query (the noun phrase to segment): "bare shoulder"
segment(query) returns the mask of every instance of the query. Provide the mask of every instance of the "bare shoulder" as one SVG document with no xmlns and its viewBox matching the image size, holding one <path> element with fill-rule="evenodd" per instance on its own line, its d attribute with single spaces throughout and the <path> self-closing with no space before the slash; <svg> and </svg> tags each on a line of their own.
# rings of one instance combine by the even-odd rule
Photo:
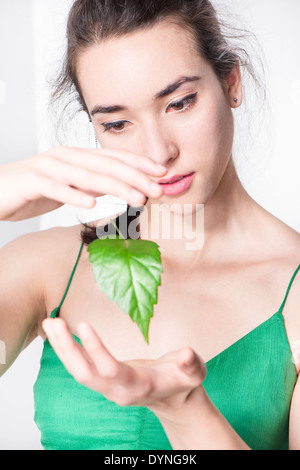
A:
<svg viewBox="0 0 300 470">
<path fill-rule="evenodd" d="M 274 230 L 273 238 L 274 242 L 275 249 L 278 250 L 278 257 L 283 261 L 289 263 L 289 260 L 292 264 L 296 263 L 300 264 L 300 233 L 295 230 L 283 222 L 279 221 L 278 230 Z"/>
<path fill-rule="evenodd" d="M 40 307 L 39 312 L 34 329 L 33 336 L 39 335 L 43 337 L 43 332 L 41 326 L 43 320 L 48 316 L 49 302 L 53 297 L 53 292 L 57 291 L 57 299 L 61 294 L 61 290 L 64 289 L 71 271 L 81 244 L 81 225 L 69 227 L 55 227 L 37 232 L 28 233 L 17 238 L 11 242 L 1 250 L 2 255 L 14 260 L 16 264 L 16 269 L 20 278 L 29 278 L 30 284 L 34 290 L 34 297 L 38 296 L 41 299 L 39 303 Z M 33 339 L 29 338 L 28 344 Z"/>
<path fill-rule="evenodd" d="M 261 259 L 272 260 L 276 261 L 285 265 L 291 263 L 300 263 L 300 233 L 286 223 L 257 204 L 256 205 L 252 222 L 254 225 L 253 231 L 258 249 L 257 252 Z"/>
<path fill-rule="evenodd" d="M 29 258 L 36 262 L 39 268 L 40 275 L 44 274 L 50 266 L 58 262 L 67 262 L 69 258 L 81 242 L 80 234 L 81 226 L 74 226 L 72 227 L 56 227 L 36 232 L 29 233 L 21 236 L 8 243 L 2 250 L 3 252 L 7 251 L 7 253 L 13 251 L 17 254 L 20 261 L 19 266 L 21 270 L 22 267 L 22 259 Z"/>
<path fill-rule="evenodd" d="M 28 233 L 15 238 L 4 246 L 0 251 L 2 259 L 10 258 L 12 262 L 17 264 L 19 273 L 23 269 L 27 272 L 28 264 L 37 266 L 40 275 L 42 275 L 47 268 L 47 264 L 61 257 L 62 252 L 71 252 L 73 247 L 76 245 L 76 237 L 80 239 L 80 232 L 79 225 L 75 227 L 65 228 L 57 227 L 41 231 Z"/>
<path fill-rule="evenodd" d="M 282 275 L 284 280 L 285 279 L 289 280 L 300 264 L 300 233 L 281 220 L 272 215 L 267 212 L 266 221 L 266 228 L 265 232 L 267 236 L 264 243 L 266 252 L 268 257 L 271 261 L 271 265 L 274 270 Z M 299 292 L 298 299 L 299 310 L 300 308 L 300 272 L 295 278 L 293 285 L 293 290 Z"/>
<path fill-rule="evenodd" d="M 300 256 L 300 234 L 295 230 L 283 223 L 282 232 L 282 236 L 280 231 L 279 236 L 278 242 L 282 245 L 281 251 L 279 251 L 279 260 L 281 263 L 283 268 L 286 268 L 293 277 L 293 281 L 292 288 L 289 294 L 289 302 L 294 305 L 295 308 L 297 304 L 297 315 L 299 318 L 299 327 L 300 325 Z"/>
<path fill-rule="evenodd" d="M 300 255 L 300 234 L 289 226 L 283 224 L 282 233 L 279 230 L 278 237 L 278 264 L 279 268 L 284 274 L 286 281 L 288 284 L 292 281 L 291 287 L 285 305 L 286 317 L 290 316 L 292 318 L 296 320 L 298 327 L 299 335 L 300 333 Z M 286 289 L 289 287 L 286 284 Z"/>
<path fill-rule="evenodd" d="M 288 335 L 291 347 L 293 351 L 293 344 L 299 344 L 300 334 L 300 236 L 299 232 L 283 222 L 272 216 L 270 222 L 272 236 L 269 240 L 269 249 L 272 254 L 270 266 L 272 270 L 272 277 L 278 280 L 277 285 L 283 295 L 282 302 L 284 299 L 290 285 L 290 288 L 283 309 L 283 314 Z M 300 363 L 298 366 L 300 371 Z"/>
<path fill-rule="evenodd" d="M 44 264 L 42 268 L 46 279 L 48 280 L 48 285 L 52 284 L 51 280 L 54 276 L 65 273 L 67 277 L 74 264 L 82 243 L 81 237 L 81 233 L 83 226 L 80 224 L 69 227 L 54 227 L 40 232 L 39 249 L 44 260 Z"/>
<path fill-rule="evenodd" d="M 80 253 L 79 264 L 82 264 L 88 256 L 87 249 L 85 245 L 81 251 L 82 238 L 81 234 L 84 229 L 83 223 L 68 227 L 55 227 L 43 231 L 33 236 L 37 238 L 36 243 L 37 249 L 40 254 L 43 261 L 41 269 L 44 280 L 44 289 L 47 314 L 49 316 L 52 310 L 57 307 L 64 294 L 71 274 L 79 254 Z M 96 227 L 100 221 L 93 221 L 89 225 Z M 101 224 L 106 224 L 111 219 L 101 219 Z"/>
<path fill-rule="evenodd" d="M 282 265 L 287 266 L 288 272 L 286 275 L 286 286 L 285 286 L 287 297 L 285 294 L 285 303 L 283 309 L 283 315 L 290 345 L 293 356 L 297 374 L 300 374 L 299 346 L 300 336 L 300 247 L 299 234 L 291 232 L 289 237 L 287 239 L 290 243 L 290 256 L 282 260 Z"/>
<path fill-rule="evenodd" d="M 80 246 L 81 240 L 81 225 L 69 228 L 57 227 L 42 231 L 29 233 L 15 238 L 4 246 L 0 251 L 0 277 L 2 314 L 6 315 L 9 321 L 13 321 L 18 326 L 24 347 L 39 335 L 43 336 L 41 328 L 41 323 L 47 315 L 47 302 L 50 292 L 56 287 L 60 296 L 59 288 L 64 287 L 65 281 L 72 267 L 73 261 Z M 27 336 L 24 344 L 23 334 Z"/>
<path fill-rule="evenodd" d="M 67 276 L 81 245 L 81 235 L 82 225 L 67 227 L 55 227 L 37 232 L 27 234 L 20 237 L 13 242 L 11 248 L 17 250 L 20 255 L 20 269 L 22 269 L 22 259 L 29 258 L 33 261 L 40 278 L 43 282 L 43 286 L 45 295 L 47 297 L 48 288 L 54 283 L 56 277 L 63 273 Z"/>
<path fill-rule="evenodd" d="M 47 254 L 45 254 L 50 264 L 50 266 L 59 263 L 67 264 L 72 261 L 74 255 L 79 249 L 82 242 L 81 239 L 81 233 L 83 226 L 80 224 L 69 227 L 54 227 L 40 232 L 40 247 L 43 251 L 47 250 Z"/>
</svg>

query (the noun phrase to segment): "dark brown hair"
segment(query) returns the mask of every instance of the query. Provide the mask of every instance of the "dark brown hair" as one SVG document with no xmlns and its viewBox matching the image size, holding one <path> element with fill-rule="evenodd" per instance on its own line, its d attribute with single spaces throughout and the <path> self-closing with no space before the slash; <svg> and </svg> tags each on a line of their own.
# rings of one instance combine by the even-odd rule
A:
<svg viewBox="0 0 300 470">
<path fill-rule="evenodd" d="M 168 19 L 185 28 L 193 36 L 198 53 L 211 65 L 222 85 L 237 64 L 248 71 L 253 80 L 258 82 L 249 55 L 243 47 L 229 45 L 231 39 L 241 39 L 245 34 L 236 28 L 230 27 L 228 34 L 224 33 L 228 29 L 218 16 L 214 8 L 209 0 L 76 0 L 71 9 L 68 20 L 67 29 L 67 50 L 62 71 L 57 81 L 55 91 L 52 97 L 54 102 L 67 93 L 71 97 L 71 101 L 76 100 L 81 110 L 88 112 L 77 77 L 77 60 L 79 55 L 92 45 L 108 39 L 122 36 L 137 30 L 150 27 L 159 22 Z M 87 245 L 98 238 L 95 226 L 86 225 L 87 230 L 81 230 L 82 241 Z M 128 216 L 129 206 L 127 206 L 127 212 L 123 215 L 128 218 L 128 224 L 133 219 Z M 119 226 L 119 216 L 114 222 Z M 106 227 L 109 232 L 109 226 Z"/>
</svg>

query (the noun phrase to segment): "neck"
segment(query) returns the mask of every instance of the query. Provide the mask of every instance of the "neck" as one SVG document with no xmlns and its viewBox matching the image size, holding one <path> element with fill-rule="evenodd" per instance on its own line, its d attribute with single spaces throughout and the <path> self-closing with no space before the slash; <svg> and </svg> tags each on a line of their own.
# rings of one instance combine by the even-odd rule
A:
<svg viewBox="0 0 300 470">
<path fill-rule="evenodd" d="M 203 205 L 186 205 L 183 210 L 180 205 L 171 207 L 166 204 L 153 204 L 149 199 L 139 219 L 141 238 L 151 240 L 158 244 L 163 258 L 169 261 L 172 265 L 189 269 L 205 262 L 212 263 L 220 260 L 220 256 L 228 256 L 230 246 L 234 247 L 244 234 L 249 220 L 249 210 L 254 207 L 255 203 L 247 193 L 240 182 L 231 158 L 224 175 L 217 189 L 211 198 Z"/>
</svg>

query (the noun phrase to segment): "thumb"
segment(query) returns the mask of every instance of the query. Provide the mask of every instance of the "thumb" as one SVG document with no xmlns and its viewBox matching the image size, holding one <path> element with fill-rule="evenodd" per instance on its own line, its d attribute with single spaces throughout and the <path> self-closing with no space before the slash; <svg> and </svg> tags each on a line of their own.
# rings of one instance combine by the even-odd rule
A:
<svg viewBox="0 0 300 470">
<path fill-rule="evenodd" d="M 177 357 L 177 362 L 179 367 L 185 374 L 189 376 L 193 376 L 193 375 L 197 376 L 200 381 L 203 382 L 206 376 L 207 371 L 205 363 L 201 357 L 190 347 L 187 347 L 180 350 Z"/>
</svg>

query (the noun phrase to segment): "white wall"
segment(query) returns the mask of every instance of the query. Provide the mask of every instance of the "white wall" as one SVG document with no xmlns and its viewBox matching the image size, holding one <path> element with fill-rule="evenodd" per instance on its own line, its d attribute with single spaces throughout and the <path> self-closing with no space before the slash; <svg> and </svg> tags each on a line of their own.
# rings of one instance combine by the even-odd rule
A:
<svg viewBox="0 0 300 470">
<path fill-rule="evenodd" d="M 34 38 L 32 32 L 32 0 L 0 0 L 0 80 L 1 84 L 0 89 L 0 163 L 5 164 L 25 157 L 35 153 L 37 147 L 36 142 L 37 138 L 36 127 L 37 116 L 35 110 L 35 65 L 33 51 Z M 14 237 L 39 229 L 39 218 L 15 223 L 0 222 L 0 248 Z"/>
<path fill-rule="evenodd" d="M 37 116 L 35 108 L 35 58 L 33 51 L 35 41 L 32 25 L 33 12 L 31 0 L 0 0 L 0 82 L 2 82 L 2 93 L 0 97 L 0 163 L 5 164 L 35 154 L 37 149 Z M 39 433 L 33 422 L 33 406 L 32 387 L 38 371 L 41 348 L 41 343 L 37 342 L 24 353 L 7 374 L 0 382 L 0 450 L 21 449 L 40 449 Z M 21 222 L 0 222 L 0 248 L 13 239 L 23 234 L 39 230 L 40 222 L 39 217 Z M 1 324 L 0 326 L 0 340 L 1 338 Z"/>
<path fill-rule="evenodd" d="M 300 102 L 300 63 L 298 49 L 300 42 L 300 4 L 299 0 L 218 0 L 242 18 L 243 23 L 258 36 L 267 60 L 267 80 L 271 110 L 252 147 L 246 136 L 240 136 L 236 157 L 241 178 L 246 188 L 255 200 L 272 213 L 300 232 L 300 214 L 299 210 L 300 190 L 299 110 Z M 58 60 L 63 54 L 65 24 L 67 11 L 72 0 L 0 0 L 0 163 L 16 160 L 47 149 L 56 144 L 53 128 L 47 108 L 49 93 L 48 79 L 52 77 L 58 66 Z M 39 434 L 33 423 L 33 410 L 32 389 L 38 370 L 42 343 L 37 341 L 24 352 L 0 382 L 0 449 L 40 449 Z M 122 202 L 113 198 L 107 197 L 100 200 L 101 204 L 91 213 L 67 206 L 42 217 L 19 223 L 0 223 L 0 247 L 21 234 L 58 225 L 73 225 L 79 216 L 87 221 L 115 213 L 113 202 Z M 94 146 L 93 135 L 88 125 L 79 120 L 74 134 L 66 138 L 67 145 Z M 107 205 L 103 208 L 104 200 Z"/>
<path fill-rule="evenodd" d="M 273 214 L 296 230 L 300 232 L 300 159 L 299 130 L 300 120 L 299 116 L 300 96 L 300 58 L 298 48 L 300 41 L 300 31 L 299 27 L 300 13 L 300 0 L 238 0 L 231 0 L 227 2 L 232 9 L 243 17 L 250 30 L 254 31 L 258 38 L 265 54 L 269 105 L 271 110 L 261 130 L 261 134 L 252 152 L 247 157 L 249 162 L 242 170 L 244 184 L 254 199 Z"/>
</svg>

